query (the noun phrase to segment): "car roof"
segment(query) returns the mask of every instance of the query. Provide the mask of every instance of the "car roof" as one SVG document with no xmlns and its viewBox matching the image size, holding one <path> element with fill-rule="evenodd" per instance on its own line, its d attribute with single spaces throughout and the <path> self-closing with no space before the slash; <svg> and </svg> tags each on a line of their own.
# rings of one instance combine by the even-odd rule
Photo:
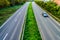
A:
<svg viewBox="0 0 60 40">
<path fill-rule="evenodd" d="M 44 14 L 46 14 L 45 12 Z"/>
</svg>

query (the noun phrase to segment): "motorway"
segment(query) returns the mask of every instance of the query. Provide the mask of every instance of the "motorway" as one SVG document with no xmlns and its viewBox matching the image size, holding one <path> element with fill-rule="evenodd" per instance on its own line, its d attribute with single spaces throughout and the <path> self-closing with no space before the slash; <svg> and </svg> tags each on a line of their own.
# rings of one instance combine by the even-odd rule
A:
<svg viewBox="0 0 60 40">
<path fill-rule="evenodd" d="M 45 18 L 45 17 L 42 16 L 42 13 L 45 12 L 44 10 L 35 3 L 33 1 L 32 5 L 35 16 L 37 23 L 39 31 L 43 40 L 60 40 L 60 25 L 57 24 L 50 16 Z"/>
<path fill-rule="evenodd" d="M 22 26 L 23 28 L 24 21 L 26 14 L 28 8 L 29 2 L 27 2 L 19 9 L 6 21 L 0 28 L 0 40 L 20 40 L 21 35 L 22 31 Z"/>
<path fill-rule="evenodd" d="M 30 2 L 27 2 L 19 9 L 6 21 L 0 28 L 0 40 L 20 40 L 21 34 L 22 34 L 22 30 L 24 22 L 24 21 L 27 11 L 29 3 Z M 50 16 L 46 18 L 42 16 L 42 13 L 45 12 L 42 8 L 41 10 L 41 6 L 40 8 L 36 3 L 32 2 L 32 5 L 35 16 L 37 23 L 39 31 L 43 40 L 60 40 L 60 25 L 57 24 Z"/>
</svg>

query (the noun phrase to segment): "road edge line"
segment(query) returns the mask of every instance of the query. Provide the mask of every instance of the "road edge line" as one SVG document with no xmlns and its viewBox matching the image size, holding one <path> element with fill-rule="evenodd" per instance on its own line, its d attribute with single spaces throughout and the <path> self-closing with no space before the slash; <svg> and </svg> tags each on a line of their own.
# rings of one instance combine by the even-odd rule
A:
<svg viewBox="0 0 60 40">
<path fill-rule="evenodd" d="M 40 6 L 38 4 L 35 4 L 38 5 L 44 12 L 47 12 L 48 15 L 52 21 L 54 21 L 58 25 L 60 26 L 60 23 L 56 20 L 56 18 L 54 18 L 56 16 L 53 15 L 45 9 Z M 52 15 L 52 16 L 51 15 Z M 54 17 L 53 16 L 54 16 Z"/>
<path fill-rule="evenodd" d="M 25 25 L 26 21 L 27 9 L 24 17 L 24 21 L 22 25 L 22 31 L 20 36 L 19 34 L 19 40 L 23 40 L 24 35 Z M 29 5 L 28 3 L 27 10 Z"/>
<path fill-rule="evenodd" d="M 22 10 L 20 9 L 23 8 L 23 7 L 26 3 L 21 6 L 22 7 L 16 10 L 18 11 L 15 11 L 12 15 L 12 16 L 9 17 L 0 27 L 0 29 L 4 27 L 3 26 L 13 17 L 13 15 L 17 14 L 15 13 L 20 11 L 18 10 Z"/>
</svg>

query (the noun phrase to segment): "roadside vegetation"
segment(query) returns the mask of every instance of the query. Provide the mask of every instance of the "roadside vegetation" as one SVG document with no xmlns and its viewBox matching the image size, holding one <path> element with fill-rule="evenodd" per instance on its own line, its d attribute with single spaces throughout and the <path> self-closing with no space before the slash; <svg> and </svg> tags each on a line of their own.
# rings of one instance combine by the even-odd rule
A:
<svg viewBox="0 0 60 40">
<path fill-rule="evenodd" d="M 11 7 L 5 8 L 0 10 L 0 26 L 12 15 L 15 11 L 21 7 L 21 5 L 16 5 Z"/>
<path fill-rule="evenodd" d="M 23 40 L 42 40 L 41 37 L 40 32 L 39 34 L 38 28 L 35 17 L 33 11 L 32 7 L 32 3 L 30 3 L 27 13 L 25 26 L 24 35 Z"/>
<path fill-rule="evenodd" d="M 0 0 L 0 9 L 6 7 L 12 6 L 25 3 L 27 0 Z"/>
<path fill-rule="evenodd" d="M 54 18 L 60 23 L 60 5 L 59 7 L 56 3 L 52 2 L 49 1 L 49 2 L 37 1 L 35 1 L 38 5 L 49 12 L 50 12 L 50 15 Z"/>
<path fill-rule="evenodd" d="M 15 11 L 21 7 L 21 5 L 22 5 L 28 0 L 0 0 L 0 26 L 12 15 Z"/>
</svg>

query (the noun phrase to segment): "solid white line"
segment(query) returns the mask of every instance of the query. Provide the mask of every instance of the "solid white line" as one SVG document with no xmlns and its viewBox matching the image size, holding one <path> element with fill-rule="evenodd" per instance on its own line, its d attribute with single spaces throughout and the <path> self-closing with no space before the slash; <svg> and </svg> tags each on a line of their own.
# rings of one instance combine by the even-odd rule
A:
<svg viewBox="0 0 60 40">
<path fill-rule="evenodd" d="M 0 26 L 0 30 L 10 19 L 11 21 L 11 19 L 15 14 L 16 16 L 16 13 L 20 11 L 24 6 L 26 3 L 25 4 L 20 7 L 22 8 L 20 8 L 9 18 Z"/>
<path fill-rule="evenodd" d="M 60 26 L 60 23 L 58 22 L 52 17 L 47 13 L 51 20 L 55 22 L 56 24 Z"/>
<path fill-rule="evenodd" d="M 53 36 L 52 36 L 50 31 L 49 30 L 46 26 L 48 26 L 44 23 L 46 22 L 43 22 L 42 18 L 40 17 L 42 22 L 45 27 L 44 27 L 52 40 L 55 40 Z M 35 12 L 38 13 L 38 11 Z M 45 36 L 44 39 L 45 40 Z M 36 4 L 36 6 L 37 6 L 37 5 Z"/>
<path fill-rule="evenodd" d="M 16 26 L 16 28 L 15 28 L 13 33 L 12 34 L 11 38 L 8 40 L 12 40 L 15 33 L 18 27 L 20 20 L 19 20 L 18 24 Z M 26 8 L 26 3 L 25 5 L 21 11 L 20 12 L 18 16 L 17 17 L 23 12 L 24 8 Z"/>
<path fill-rule="evenodd" d="M 8 34 L 8 32 L 3 39 L 4 40 L 5 40 Z"/>
</svg>

